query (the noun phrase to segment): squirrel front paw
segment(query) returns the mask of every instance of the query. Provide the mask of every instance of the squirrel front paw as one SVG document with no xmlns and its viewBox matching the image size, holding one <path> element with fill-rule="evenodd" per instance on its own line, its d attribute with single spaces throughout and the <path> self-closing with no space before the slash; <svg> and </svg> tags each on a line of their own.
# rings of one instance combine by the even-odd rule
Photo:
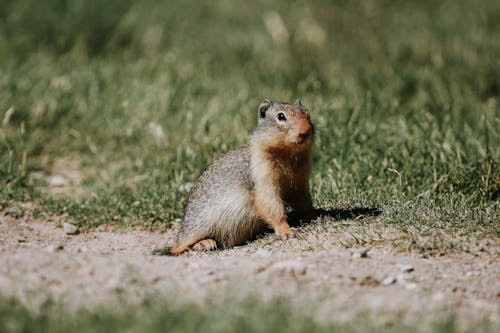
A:
<svg viewBox="0 0 500 333">
<path fill-rule="evenodd" d="M 295 237 L 297 230 L 297 229 L 293 227 L 289 227 L 288 229 L 280 234 L 278 234 L 278 237 L 283 238 L 291 238 Z"/>
<path fill-rule="evenodd" d="M 292 236 L 296 233 L 297 229 L 296 228 L 290 227 L 285 219 L 281 219 L 279 223 L 278 224 L 274 226 L 275 232 L 278 237 L 284 238 L 288 238 Z"/>
</svg>

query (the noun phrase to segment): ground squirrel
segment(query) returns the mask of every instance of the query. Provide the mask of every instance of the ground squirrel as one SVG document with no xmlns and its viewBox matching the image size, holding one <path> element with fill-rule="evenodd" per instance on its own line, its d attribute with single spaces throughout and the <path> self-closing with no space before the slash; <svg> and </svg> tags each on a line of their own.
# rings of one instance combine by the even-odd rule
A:
<svg viewBox="0 0 500 333">
<path fill-rule="evenodd" d="M 175 246 L 169 251 L 173 255 L 178 255 L 188 250 L 213 250 L 219 248 L 226 248 L 242 244 L 250 240 L 268 225 L 272 226 L 277 236 L 287 236 L 294 233 L 295 229 L 289 226 L 286 214 L 286 207 L 290 207 L 302 218 L 310 218 L 314 212 L 308 184 L 308 180 L 311 168 L 311 151 L 313 140 L 314 128 L 310 120 L 310 112 L 297 99 L 293 104 L 276 102 L 265 99 L 258 108 L 258 126 L 251 136 L 249 146 L 228 152 L 211 164 L 199 178 L 189 193 L 184 216 Z"/>
</svg>

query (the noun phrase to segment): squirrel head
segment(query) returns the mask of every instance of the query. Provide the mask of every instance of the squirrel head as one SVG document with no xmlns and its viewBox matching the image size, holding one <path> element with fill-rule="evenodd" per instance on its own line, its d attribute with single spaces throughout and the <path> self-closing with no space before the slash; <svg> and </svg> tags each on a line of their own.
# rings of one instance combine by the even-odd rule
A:
<svg viewBox="0 0 500 333">
<path fill-rule="evenodd" d="M 253 137 L 260 142 L 269 146 L 280 147 L 295 150 L 309 150 L 313 141 L 314 131 L 314 127 L 310 119 L 310 111 L 302 105 L 301 101 L 298 99 L 291 103 L 274 102 L 268 99 L 264 99 L 258 107 L 258 125 Z"/>
</svg>

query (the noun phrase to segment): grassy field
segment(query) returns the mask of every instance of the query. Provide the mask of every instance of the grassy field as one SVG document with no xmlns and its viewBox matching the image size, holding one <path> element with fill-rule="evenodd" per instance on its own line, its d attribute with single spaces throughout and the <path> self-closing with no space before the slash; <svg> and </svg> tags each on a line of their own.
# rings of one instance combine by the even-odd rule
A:
<svg viewBox="0 0 500 333">
<path fill-rule="evenodd" d="M 263 98 L 287 101 L 299 98 L 310 108 L 317 131 L 311 187 L 316 207 L 350 209 L 355 207 L 380 208 L 385 212 L 378 223 L 401 231 L 406 249 L 434 253 L 463 247 L 465 243 L 500 237 L 500 116 L 500 2 L 493 0 L 471 1 L 311 1 L 219 1 L 207 3 L 188 1 L 105 1 L 92 0 L 2 1 L 0 15 L 0 211 L 17 217 L 29 214 L 45 219 L 64 219 L 89 229 L 99 226 L 169 229 L 176 218 L 181 218 L 187 187 L 217 155 L 245 144 L 256 123 L 256 108 Z M 65 175 L 66 186 L 51 187 L 51 176 Z"/>
<path fill-rule="evenodd" d="M 358 5 L 341 2 L 317 2 L 308 5 L 284 2 L 247 4 L 227 2 L 205 5 L 188 2 L 145 2 L 53 1 L 43 2 L 18 1 L 5 4 L 1 14 L 0 47 L 1 70 L 0 89 L 1 130 L 0 153 L 1 176 L 0 203 L 3 208 L 25 201 L 36 203 L 36 214 L 64 215 L 85 228 L 103 224 L 169 227 L 170 221 L 181 216 L 186 193 L 182 185 L 195 179 L 213 158 L 228 150 L 245 144 L 256 123 L 256 106 L 265 97 L 280 100 L 302 99 L 312 110 L 318 132 L 311 185 L 317 207 L 386 207 L 386 222 L 398 228 L 427 228 L 462 229 L 472 233 L 498 234 L 498 198 L 500 193 L 498 96 L 500 87 L 500 28 L 496 20 L 500 8 L 495 1 L 446 1 L 437 6 L 432 2 L 368 2 Z M 52 196 L 46 185 L 55 163 L 79 173 L 82 182 L 63 195 Z"/>
<path fill-rule="evenodd" d="M 235 306 L 229 301 L 224 307 L 216 306 L 205 308 L 189 305 L 175 305 L 153 298 L 133 306 L 123 305 L 116 309 L 100 308 L 90 310 L 84 309 L 70 315 L 57 304 L 46 304 L 38 311 L 34 313 L 29 311 L 17 301 L 7 300 L 0 303 L 0 328 L 3 333 L 18 332 L 135 332 L 236 332 L 344 332 L 348 333 L 361 332 L 430 332 L 445 333 L 461 331 L 466 332 L 494 332 L 494 327 L 478 322 L 473 329 L 460 330 L 452 316 L 423 327 L 392 322 L 375 327 L 368 316 L 361 316 L 357 321 L 334 325 L 330 324 L 318 324 L 309 315 L 295 311 L 282 299 L 263 305 L 260 301 L 250 298 Z"/>
</svg>

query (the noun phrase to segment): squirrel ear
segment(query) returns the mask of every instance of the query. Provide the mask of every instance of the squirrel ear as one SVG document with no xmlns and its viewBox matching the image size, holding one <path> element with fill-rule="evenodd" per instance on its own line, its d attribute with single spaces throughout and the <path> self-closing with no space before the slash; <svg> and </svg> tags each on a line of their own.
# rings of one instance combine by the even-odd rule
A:
<svg viewBox="0 0 500 333">
<path fill-rule="evenodd" d="M 298 106 L 302 106 L 301 100 L 300 99 L 297 99 L 294 101 L 294 105 Z"/>
<path fill-rule="evenodd" d="M 260 118 L 265 118 L 266 114 L 266 112 L 272 105 L 273 104 L 272 101 L 268 99 L 264 99 L 259 106 L 258 110 Z"/>
</svg>

